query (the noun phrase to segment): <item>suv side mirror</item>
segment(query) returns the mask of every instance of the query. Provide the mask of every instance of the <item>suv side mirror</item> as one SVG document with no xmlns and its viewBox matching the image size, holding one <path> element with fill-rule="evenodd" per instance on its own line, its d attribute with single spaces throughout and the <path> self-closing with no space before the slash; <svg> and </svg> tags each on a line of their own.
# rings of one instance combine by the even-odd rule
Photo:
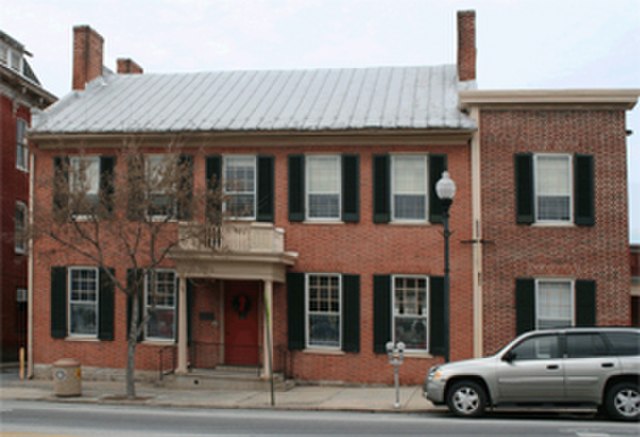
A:
<svg viewBox="0 0 640 437">
<path fill-rule="evenodd" d="M 504 361 L 510 363 L 515 360 L 516 356 L 515 352 L 509 351 L 502 356 L 502 361 Z"/>
</svg>

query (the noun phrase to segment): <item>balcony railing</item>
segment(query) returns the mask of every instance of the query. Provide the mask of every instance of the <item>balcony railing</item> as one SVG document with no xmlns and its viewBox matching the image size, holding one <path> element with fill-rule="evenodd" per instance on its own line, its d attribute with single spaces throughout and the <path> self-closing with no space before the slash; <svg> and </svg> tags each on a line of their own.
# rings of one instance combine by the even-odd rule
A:
<svg viewBox="0 0 640 437">
<path fill-rule="evenodd" d="M 226 223 L 219 227 L 194 223 L 181 223 L 179 226 L 180 250 L 211 250 L 219 252 L 227 252 L 273 254 L 280 254 L 284 252 L 284 229 L 276 228 L 273 224 L 253 222 L 249 223 L 236 223 Z"/>
</svg>

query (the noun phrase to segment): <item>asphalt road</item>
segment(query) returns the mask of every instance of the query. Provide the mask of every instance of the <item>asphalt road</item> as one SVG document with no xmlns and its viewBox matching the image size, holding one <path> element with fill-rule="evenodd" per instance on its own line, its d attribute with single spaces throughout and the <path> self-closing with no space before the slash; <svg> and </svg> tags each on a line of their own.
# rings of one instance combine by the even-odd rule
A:
<svg viewBox="0 0 640 437">
<path fill-rule="evenodd" d="M 592 415 L 577 415 L 571 416 L 552 414 L 518 415 L 511 413 L 496 414 L 479 420 L 458 419 L 446 414 L 400 414 L 239 410 L 174 409 L 160 408 L 16 401 L 7 401 L 0 404 L 0 436 L 40 437 L 45 436 L 170 436 L 237 435 L 377 435 L 462 436 L 560 436 L 592 437 L 625 436 L 640 436 L 640 425 L 595 420 Z"/>
</svg>

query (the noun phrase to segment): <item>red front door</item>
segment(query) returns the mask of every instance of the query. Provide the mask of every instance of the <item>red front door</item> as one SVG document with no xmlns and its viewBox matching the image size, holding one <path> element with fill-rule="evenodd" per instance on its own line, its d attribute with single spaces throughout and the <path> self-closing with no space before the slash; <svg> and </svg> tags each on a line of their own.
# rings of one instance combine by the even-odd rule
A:
<svg viewBox="0 0 640 437">
<path fill-rule="evenodd" d="M 225 287 L 225 364 L 232 365 L 259 365 L 258 328 L 258 301 L 259 291 L 257 282 L 227 281 Z"/>
</svg>

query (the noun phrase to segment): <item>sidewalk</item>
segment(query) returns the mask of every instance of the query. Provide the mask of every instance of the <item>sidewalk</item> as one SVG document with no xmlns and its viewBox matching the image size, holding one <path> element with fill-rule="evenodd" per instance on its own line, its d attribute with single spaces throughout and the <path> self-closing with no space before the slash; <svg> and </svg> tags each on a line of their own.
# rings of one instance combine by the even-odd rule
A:
<svg viewBox="0 0 640 437">
<path fill-rule="evenodd" d="M 415 413 L 436 409 L 422 397 L 421 387 L 400 387 L 400 409 L 393 408 L 396 394 L 394 387 L 297 386 L 288 391 L 275 393 L 275 407 L 271 406 L 271 392 L 259 391 L 229 391 L 200 389 L 169 389 L 162 387 L 156 387 L 148 383 L 138 382 L 136 386 L 138 400 L 128 400 L 124 397 L 125 389 L 124 382 L 82 381 L 82 396 L 78 397 L 58 398 L 53 393 L 53 380 L 30 380 L 20 381 L 17 376 L 4 373 L 0 379 L 0 400 L 35 400 L 74 403 L 84 403 L 136 405 L 189 408 L 278 409 L 285 410 L 387 412 Z"/>
</svg>

